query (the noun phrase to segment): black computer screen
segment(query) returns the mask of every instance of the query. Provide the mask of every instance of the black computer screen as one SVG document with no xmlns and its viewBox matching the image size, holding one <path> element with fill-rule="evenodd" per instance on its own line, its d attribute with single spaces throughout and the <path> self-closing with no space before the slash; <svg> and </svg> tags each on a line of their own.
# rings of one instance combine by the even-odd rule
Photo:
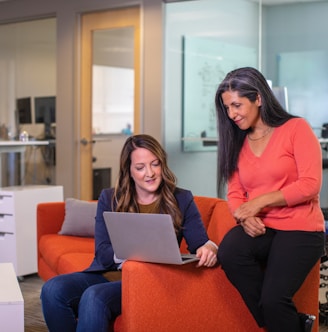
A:
<svg viewBox="0 0 328 332">
<path fill-rule="evenodd" d="M 47 97 L 35 97 L 34 101 L 35 111 L 35 123 L 55 123 L 56 121 L 56 97 L 54 96 L 49 96 Z"/>
<path fill-rule="evenodd" d="M 32 123 L 31 108 L 31 99 L 30 97 L 26 97 L 24 98 L 17 98 L 16 101 L 16 106 L 18 118 L 18 124 L 30 124 Z"/>
</svg>

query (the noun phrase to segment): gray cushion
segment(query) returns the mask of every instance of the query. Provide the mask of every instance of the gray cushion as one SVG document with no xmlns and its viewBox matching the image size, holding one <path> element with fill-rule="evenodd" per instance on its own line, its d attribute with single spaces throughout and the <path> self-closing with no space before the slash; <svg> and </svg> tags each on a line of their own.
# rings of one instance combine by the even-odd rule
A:
<svg viewBox="0 0 328 332">
<path fill-rule="evenodd" d="M 95 229 L 95 219 L 97 206 L 97 202 L 84 201 L 72 198 L 67 198 L 65 202 L 65 218 L 60 231 L 59 230 L 59 234 L 64 235 L 68 235 L 86 237 L 94 237 Z"/>
</svg>

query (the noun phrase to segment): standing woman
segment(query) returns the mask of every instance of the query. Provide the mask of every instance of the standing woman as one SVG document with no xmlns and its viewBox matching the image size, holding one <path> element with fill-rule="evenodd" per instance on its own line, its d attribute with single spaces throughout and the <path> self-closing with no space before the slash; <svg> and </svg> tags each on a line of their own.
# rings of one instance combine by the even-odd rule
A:
<svg viewBox="0 0 328 332">
<path fill-rule="evenodd" d="M 113 250 L 103 217 L 103 211 L 110 211 L 148 213 L 164 213 L 171 214 L 179 245 L 184 237 L 189 251 L 196 254 L 199 258 L 197 266 L 212 267 L 217 263 L 217 246 L 209 240 L 191 192 L 177 187 L 176 178 L 168 166 L 166 153 L 157 140 L 148 135 L 136 135 L 128 138 L 125 143 L 121 152 L 119 173 L 115 188 L 103 189 L 98 200 L 95 231 L 95 257 L 89 268 L 84 271 L 57 276 L 47 281 L 43 286 L 41 293 L 42 309 L 47 326 L 50 332 L 109 332 L 110 323 L 121 313 L 121 286 L 120 273 L 123 262 L 117 259 Z"/>
<path fill-rule="evenodd" d="M 237 222 L 236 226 L 229 231 L 220 245 L 218 259 L 228 278 L 240 293 L 260 328 L 265 326 L 269 332 L 296 332 L 311 331 L 315 316 L 298 313 L 292 299 L 310 271 L 324 253 L 324 220 L 319 204 L 319 195 L 322 177 L 322 160 L 320 144 L 308 123 L 302 118 L 291 115 L 284 110 L 274 96 L 264 76 L 256 69 L 247 67 L 230 71 L 218 87 L 215 98 L 218 120 L 219 141 L 218 146 L 218 186 L 228 184 L 227 199 L 231 210 Z"/>
</svg>

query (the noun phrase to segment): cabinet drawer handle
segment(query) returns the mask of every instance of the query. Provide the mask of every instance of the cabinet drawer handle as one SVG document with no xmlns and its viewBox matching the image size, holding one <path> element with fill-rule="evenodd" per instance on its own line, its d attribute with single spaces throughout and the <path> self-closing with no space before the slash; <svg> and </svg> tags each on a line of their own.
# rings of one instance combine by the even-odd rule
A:
<svg viewBox="0 0 328 332">
<path fill-rule="evenodd" d="M 3 237 L 7 234 L 11 234 L 12 235 L 15 233 L 11 232 L 0 232 L 0 237 Z"/>
<path fill-rule="evenodd" d="M 0 214 L 0 220 L 3 219 L 7 216 L 13 216 L 10 214 Z"/>
</svg>

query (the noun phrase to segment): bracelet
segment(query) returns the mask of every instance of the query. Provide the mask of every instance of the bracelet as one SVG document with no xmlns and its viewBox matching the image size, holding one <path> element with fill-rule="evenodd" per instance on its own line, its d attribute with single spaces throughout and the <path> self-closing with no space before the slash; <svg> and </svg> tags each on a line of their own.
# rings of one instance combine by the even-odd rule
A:
<svg viewBox="0 0 328 332">
<path fill-rule="evenodd" d="M 210 240 L 208 240 L 205 244 L 205 245 L 208 244 L 212 244 L 216 249 L 217 251 L 218 249 L 218 245 L 212 241 Z"/>
</svg>

